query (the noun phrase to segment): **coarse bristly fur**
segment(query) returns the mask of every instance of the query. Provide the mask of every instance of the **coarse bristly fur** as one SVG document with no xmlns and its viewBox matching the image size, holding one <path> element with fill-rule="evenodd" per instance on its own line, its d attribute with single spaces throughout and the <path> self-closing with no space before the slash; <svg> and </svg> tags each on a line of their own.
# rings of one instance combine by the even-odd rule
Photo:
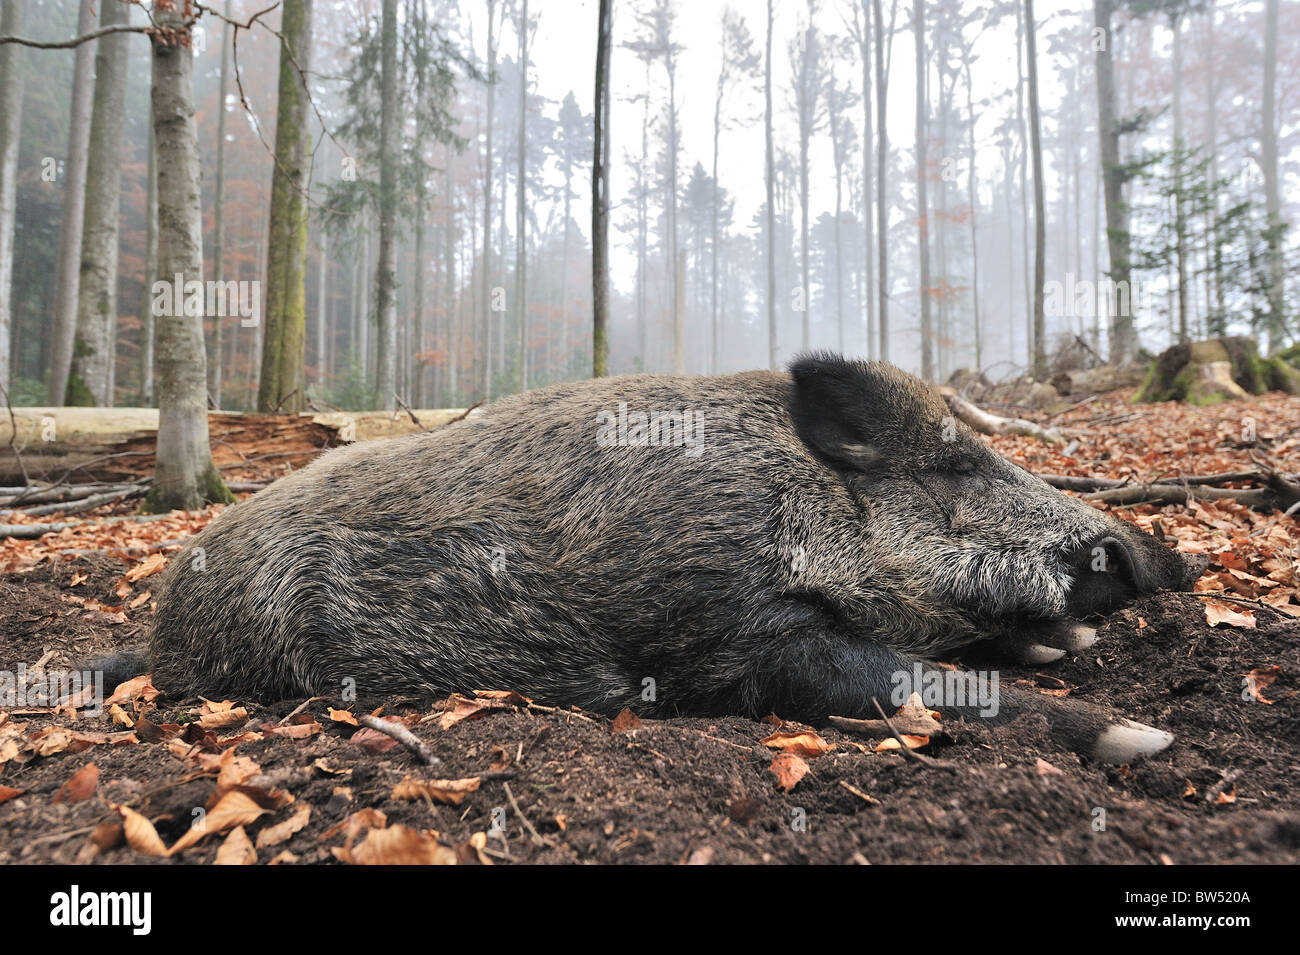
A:
<svg viewBox="0 0 1300 955">
<path fill-rule="evenodd" d="M 892 366 L 811 354 L 795 361 L 789 373 L 753 372 L 713 377 L 625 376 L 552 386 L 499 400 L 480 413 L 437 431 L 341 447 L 225 512 L 170 561 L 148 651 L 154 683 L 169 693 L 268 700 L 353 690 L 360 693 L 433 693 L 507 687 L 539 699 L 613 713 L 628 705 L 642 715 L 778 713 L 785 717 L 871 716 L 899 669 L 979 638 L 1061 647 L 1060 624 L 1110 611 L 1139 593 L 1190 586 L 1198 570 L 1138 529 L 1061 493 L 998 455 L 952 416 L 934 390 Z M 1085 749 L 1109 719 L 1064 705 L 1048 721 Z M 1003 690 L 1002 718 L 1040 704 Z"/>
</svg>

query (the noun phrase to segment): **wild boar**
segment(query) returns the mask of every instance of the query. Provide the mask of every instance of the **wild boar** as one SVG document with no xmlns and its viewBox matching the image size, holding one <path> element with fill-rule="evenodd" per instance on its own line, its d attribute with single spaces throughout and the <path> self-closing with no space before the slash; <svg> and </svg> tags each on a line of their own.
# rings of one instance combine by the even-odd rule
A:
<svg viewBox="0 0 1300 955">
<path fill-rule="evenodd" d="M 935 668 L 923 661 L 977 640 L 994 640 L 1037 664 L 1089 646 L 1097 633 L 1085 623 L 1153 590 L 1189 588 L 1200 570 L 1139 529 L 1057 491 L 999 455 L 952 415 L 931 387 L 890 365 L 816 354 L 798 358 L 786 374 L 762 371 L 711 377 L 627 376 L 556 385 L 499 400 L 481 413 L 440 430 L 339 448 L 227 511 L 171 560 L 147 653 L 156 686 L 172 694 L 262 699 L 358 692 L 424 694 L 506 687 L 541 700 L 613 714 L 628 706 L 642 716 L 770 714 L 816 723 L 831 715 L 869 717 Z M 1098 760 L 1124 761 L 1168 746 L 1169 734 L 1093 709 L 1001 688 L 996 701 L 945 700 L 946 715 L 1006 720 L 1030 708 L 1044 713 L 1058 738 Z"/>
</svg>

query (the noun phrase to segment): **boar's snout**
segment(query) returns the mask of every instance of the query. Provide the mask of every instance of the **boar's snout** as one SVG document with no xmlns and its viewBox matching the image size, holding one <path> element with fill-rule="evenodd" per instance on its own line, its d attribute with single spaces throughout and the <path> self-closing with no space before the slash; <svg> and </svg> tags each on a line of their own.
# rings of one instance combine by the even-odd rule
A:
<svg viewBox="0 0 1300 955">
<path fill-rule="evenodd" d="M 1075 583 L 1071 590 L 1067 606 L 1072 616 L 1081 617 L 1110 613 L 1136 597 L 1162 590 L 1189 590 L 1205 567 L 1203 562 L 1184 557 L 1144 532 L 1124 526 L 1117 526 L 1079 549 L 1070 560 Z"/>
</svg>

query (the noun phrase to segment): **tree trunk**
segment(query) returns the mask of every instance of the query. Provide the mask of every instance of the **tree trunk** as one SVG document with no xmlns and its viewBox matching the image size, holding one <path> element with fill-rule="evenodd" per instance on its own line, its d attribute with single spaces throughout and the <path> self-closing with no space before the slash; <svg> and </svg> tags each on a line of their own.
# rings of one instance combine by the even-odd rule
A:
<svg viewBox="0 0 1300 955">
<path fill-rule="evenodd" d="M 77 311 L 81 247 L 85 202 L 85 189 L 93 88 L 92 70 L 95 54 L 95 42 L 87 42 L 78 46 L 75 53 L 64 188 L 64 200 L 58 257 L 56 268 L 51 364 L 47 384 L 47 402 L 57 407 L 64 402 L 71 363 Z M 90 32 L 94 26 L 95 5 L 93 0 L 79 0 L 77 32 L 79 36 Z"/>
<path fill-rule="evenodd" d="M 1129 289 L 1131 276 L 1129 217 L 1124 198 L 1125 175 L 1120 163 L 1119 136 L 1113 59 L 1111 53 L 1112 35 L 1111 18 L 1116 0 L 1094 0 L 1096 79 L 1099 109 L 1099 130 L 1111 284 L 1120 291 Z M 1137 352 L 1136 330 L 1130 308 L 1119 307 L 1123 301 L 1132 301 L 1132 294 L 1122 294 L 1111 313 L 1113 324 L 1110 337 L 1109 360 L 1111 364 L 1126 364 Z"/>
<path fill-rule="evenodd" d="M 1261 159 L 1265 188 L 1267 224 L 1266 229 L 1268 268 L 1267 298 L 1269 305 L 1266 351 L 1270 353 L 1283 346 L 1285 331 L 1284 313 L 1283 224 L 1280 208 L 1277 117 L 1275 106 L 1275 94 L 1277 63 L 1277 34 L 1279 22 L 1279 0 L 1266 0 L 1264 59 L 1264 82 L 1261 123 Z"/>
<path fill-rule="evenodd" d="M 593 282 L 593 377 L 604 377 L 608 371 L 608 238 L 610 119 L 611 106 L 610 69 L 612 34 L 612 0 L 600 0 L 599 8 L 595 79 L 594 112 L 592 210 L 593 249 L 592 254 Z M 566 192 L 566 236 L 568 225 Z"/>
<path fill-rule="evenodd" d="M 1026 326 L 1027 368 L 1033 369 L 1036 344 L 1033 320 L 1033 292 L 1030 280 L 1029 257 L 1029 203 L 1027 195 L 1027 157 L 1031 148 L 1027 138 L 1024 104 L 1025 79 L 1023 66 L 1024 32 L 1024 11 L 1022 5 L 1016 4 L 1016 45 L 1017 69 L 1016 104 L 1016 125 L 1020 140 L 1018 163 L 1021 216 L 1021 250 Z"/>
<path fill-rule="evenodd" d="M 486 95 L 485 156 L 484 172 L 482 257 L 480 280 L 480 307 L 482 311 L 484 341 L 481 353 L 483 365 L 483 401 L 490 401 L 492 396 L 492 308 L 490 287 L 492 188 L 494 184 L 492 146 L 496 54 L 494 30 L 495 26 L 495 0 L 487 0 L 487 28 L 488 68 Z"/>
<path fill-rule="evenodd" d="M 142 322 L 139 365 L 141 386 L 140 401 L 142 406 L 151 407 L 154 402 L 154 357 L 155 317 L 151 306 L 152 298 L 151 292 L 153 282 L 157 280 L 157 236 L 158 230 L 156 145 L 154 141 L 152 115 L 147 136 L 146 249 L 142 304 Z M 214 320 L 214 328 L 219 328 L 220 320 Z"/>
<path fill-rule="evenodd" d="M 917 200 L 918 245 L 920 272 L 919 290 L 921 323 L 921 377 L 928 382 L 934 379 L 933 336 L 931 302 L 928 222 L 926 121 L 927 103 L 926 91 L 927 67 L 925 40 L 925 0 L 914 0 L 913 11 L 916 74 L 915 147 Z"/>
<path fill-rule="evenodd" d="M 1188 318 L 1187 231 L 1184 190 L 1183 155 L 1182 62 L 1182 38 L 1181 34 L 1182 18 L 1177 10 L 1170 14 L 1170 28 L 1173 35 L 1173 171 L 1175 195 L 1175 253 L 1177 273 L 1177 298 L 1178 320 L 1177 341 L 1189 342 Z"/>
<path fill-rule="evenodd" d="M 1035 253 L 1033 309 L 1033 377 L 1041 381 L 1047 377 L 1044 308 L 1045 256 L 1045 202 L 1041 140 L 1036 43 L 1033 0 L 1025 0 L 1026 57 L 1028 66 L 1028 76 L 1031 146 L 1033 163 L 1035 223 Z"/>
<path fill-rule="evenodd" d="M 170 278 L 155 285 L 156 299 L 175 300 L 170 293 L 203 289 L 201 174 L 193 92 L 193 55 L 179 10 L 161 7 L 153 13 L 160 26 L 174 33 L 185 45 L 167 45 L 162 33 L 152 36 L 152 110 L 158 159 L 159 273 Z M 201 309 L 182 308 L 179 315 L 162 308 L 157 327 L 157 363 L 159 418 L 154 482 L 142 509 L 156 514 L 174 509 L 194 510 L 209 502 L 234 502 L 212 461 L 207 420 L 205 355 Z M 168 289 L 177 278 L 184 284 L 181 289 Z"/>
<path fill-rule="evenodd" d="M 976 182 L 976 154 L 975 133 L 976 115 L 973 109 L 973 90 L 971 60 L 968 46 L 964 50 L 963 61 L 968 119 L 968 149 L 969 155 L 968 192 L 969 218 L 972 250 L 971 285 L 974 344 L 974 362 L 976 371 L 982 370 L 982 337 L 979 288 L 980 276 L 977 234 L 978 198 Z"/>
<path fill-rule="evenodd" d="M 11 308 L 16 206 L 16 181 L 26 60 L 26 51 L 16 43 L 0 47 L 0 388 L 4 389 L 4 400 L 9 401 L 12 322 Z M 14 36 L 23 32 L 26 0 L 8 0 L 0 13 L 0 35 Z"/>
<path fill-rule="evenodd" d="M 231 58 L 234 30 L 227 24 L 222 25 L 222 47 L 217 124 L 217 137 L 215 183 L 213 259 L 214 282 L 225 282 L 224 249 L 226 238 L 225 209 L 225 177 L 226 102 L 231 66 Z M 220 408 L 222 403 L 223 371 L 223 323 L 214 320 L 212 331 L 208 370 L 208 392 L 215 407 Z M 230 0 L 225 0 L 225 16 L 230 17 Z"/>
<path fill-rule="evenodd" d="M 399 119 L 397 113 L 397 0 L 384 0 L 382 11 L 380 174 L 378 257 L 375 276 L 376 354 L 376 373 L 373 405 L 376 409 L 393 408 L 396 385 L 397 313 L 395 248 L 397 229 L 397 176 Z"/>
<path fill-rule="evenodd" d="M 767 0 L 765 71 L 765 172 L 767 232 L 766 239 L 766 254 L 769 369 L 776 370 L 777 361 L 776 274 L 775 249 L 775 213 L 773 117 L 772 78 L 773 7 L 773 0 Z"/>
<path fill-rule="evenodd" d="M 526 153 L 527 146 L 526 133 L 528 74 L 528 1 L 522 0 L 519 17 L 519 57 L 520 83 L 516 191 L 516 306 L 519 324 L 519 391 L 528 390 L 529 364 L 528 341 L 528 315 L 526 299 L 526 198 L 527 194 Z"/>
<path fill-rule="evenodd" d="M 112 398 L 108 393 L 111 334 L 115 331 L 116 313 L 121 144 L 125 118 L 126 73 L 129 37 L 124 32 L 104 36 L 97 42 L 95 87 L 89 141 L 76 332 L 66 396 L 66 404 L 107 406 Z M 130 7 L 119 3 L 105 3 L 101 5 L 100 27 L 122 25 L 128 23 Z"/>
<path fill-rule="evenodd" d="M 876 54 L 877 144 L 876 207 L 877 222 L 876 231 L 878 261 L 877 266 L 877 322 L 879 341 L 877 355 L 881 361 L 889 361 L 888 272 L 888 225 L 887 186 L 888 136 L 886 121 L 887 104 L 886 41 L 892 41 L 892 30 L 886 38 L 882 17 L 881 0 L 873 0 L 873 7 L 876 38 Z"/>
</svg>

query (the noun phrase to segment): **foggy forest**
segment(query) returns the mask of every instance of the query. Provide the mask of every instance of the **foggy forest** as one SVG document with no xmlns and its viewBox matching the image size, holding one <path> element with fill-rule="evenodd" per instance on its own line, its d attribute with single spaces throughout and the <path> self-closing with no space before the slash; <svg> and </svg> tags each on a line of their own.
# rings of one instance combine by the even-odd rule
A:
<svg viewBox="0 0 1300 955">
<path fill-rule="evenodd" d="M 1251 334 L 1274 352 L 1293 342 L 1297 256 L 1286 176 L 1295 174 L 1300 87 L 1288 65 L 1300 55 L 1300 7 L 1280 2 L 1098 0 L 1097 4 L 877 0 L 719 4 L 622 0 L 611 13 L 609 76 L 607 372 L 664 371 L 694 374 L 780 366 L 809 347 L 887 359 L 937 382 L 965 367 L 999 378 L 1040 370 L 1062 343 L 1078 340 L 1099 357 L 1122 357 L 1209 335 Z M 267 14 L 260 2 L 179 3 L 189 29 L 202 226 L 201 280 L 237 284 L 205 319 L 206 391 L 213 408 L 296 411 L 314 400 L 342 408 L 455 407 L 593 372 L 592 209 L 594 10 L 576 3 L 288 0 Z M 141 3 L 6 0 L 1 31 L 58 47 L 2 46 L 0 370 L 14 405 L 152 406 L 157 400 L 154 281 L 173 279 L 159 270 L 159 153 L 150 121 L 150 12 Z M 104 28 L 116 31 L 71 49 L 57 44 Z"/>
</svg>

